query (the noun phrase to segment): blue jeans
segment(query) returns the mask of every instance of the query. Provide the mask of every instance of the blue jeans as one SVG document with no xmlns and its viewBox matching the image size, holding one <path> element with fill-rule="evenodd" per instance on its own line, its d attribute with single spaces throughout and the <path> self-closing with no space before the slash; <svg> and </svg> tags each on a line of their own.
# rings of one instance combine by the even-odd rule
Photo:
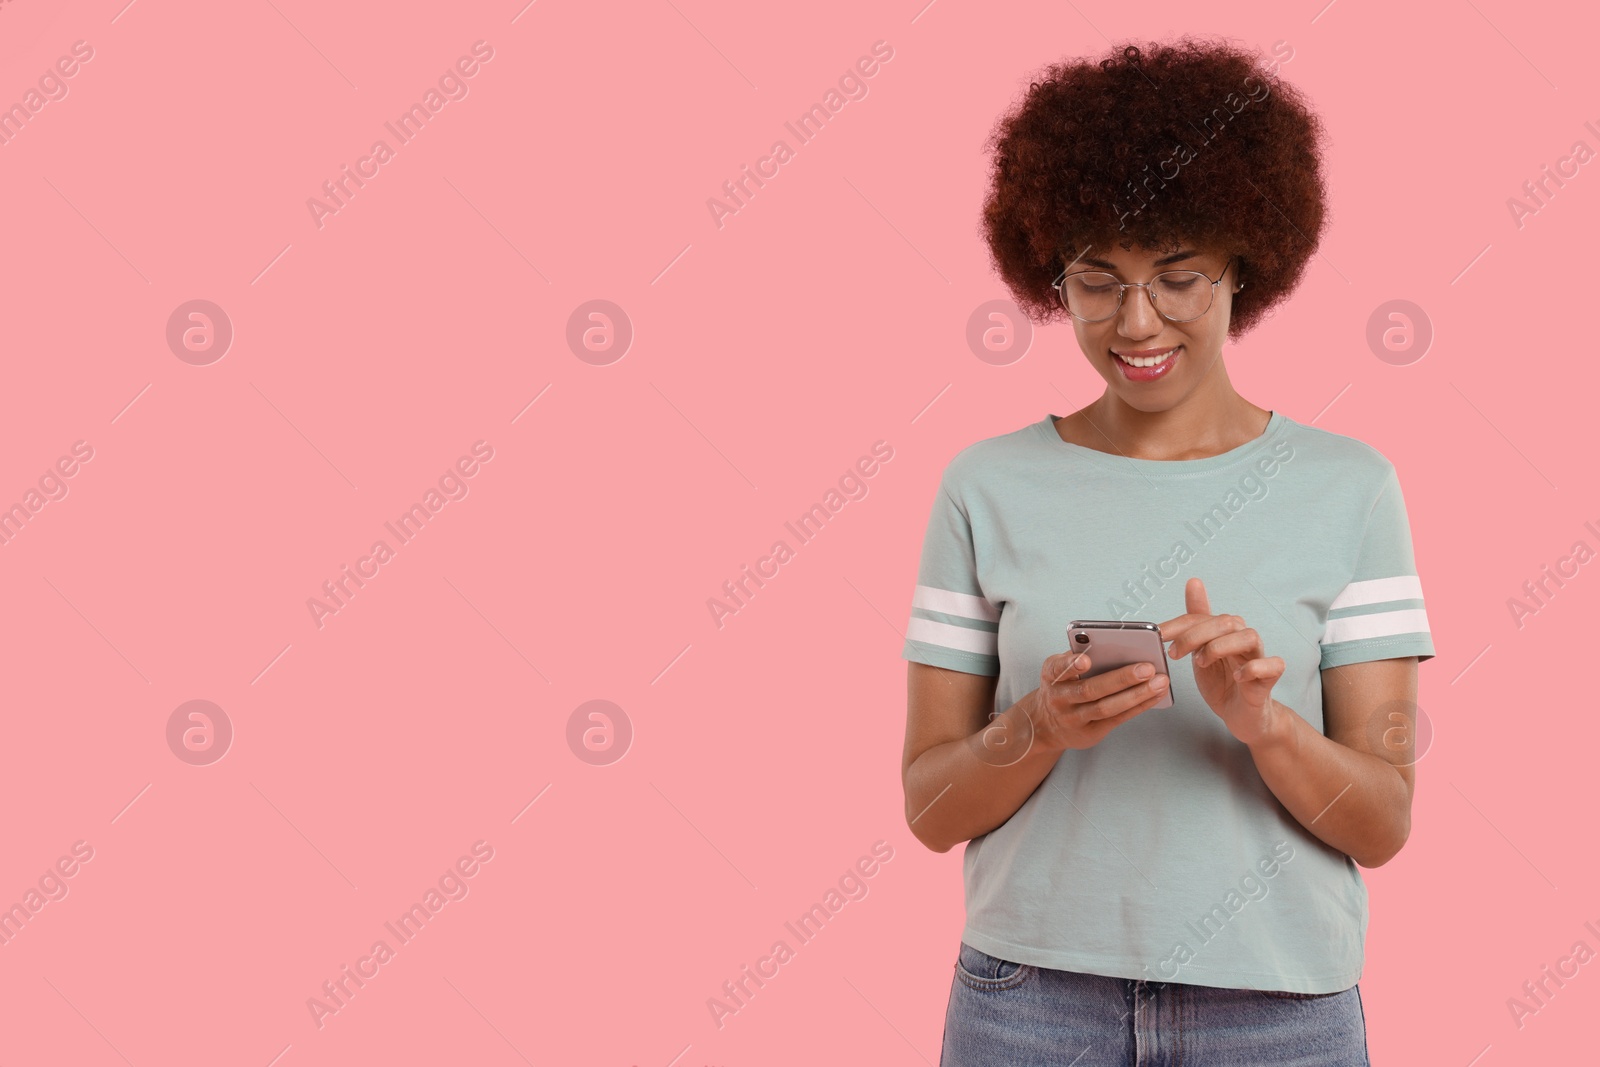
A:
<svg viewBox="0 0 1600 1067">
<path fill-rule="evenodd" d="M 1299 1067 L 1369 1067 L 1363 1007 L 1357 986 L 1327 995 L 1226 988 L 1110 977 L 1021 964 L 992 957 L 962 942 L 960 947 L 945 1025 L 940 1067 Z"/>
</svg>

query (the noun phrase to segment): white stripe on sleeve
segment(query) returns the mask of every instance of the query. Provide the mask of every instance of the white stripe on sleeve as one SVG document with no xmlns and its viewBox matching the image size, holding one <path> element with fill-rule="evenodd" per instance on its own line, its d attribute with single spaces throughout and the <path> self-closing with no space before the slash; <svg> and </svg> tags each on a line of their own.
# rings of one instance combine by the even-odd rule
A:
<svg viewBox="0 0 1600 1067">
<path fill-rule="evenodd" d="M 941 589 L 920 584 L 915 587 L 912 607 L 943 614 L 990 622 L 998 622 L 1000 611 L 987 600 L 980 596 Z"/>
<path fill-rule="evenodd" d="M 1325 645 L 1356 640 L 1431 632 L 1424 608 L 1407 608 L 1339 618 L 1327 620 L 1325 631 L 1321 643 Z"/>
<path fill-rule="evenodd" d="M 1423 599 L 1420 578 L 1415 575 L 1399 576 L 1353 582 L 1349 583 L 1331 603 L 1329 610 L 1407 599 Z"/>
<path fill-rule="evenodd" d="M 907 638 L 912 642 L 984 655 L 995 656 L 998 652 L 998 635 L 995 631 L 982 630 L 926 619 L 914 616 L 910 619 L 907 630 Z"/>
</svg>

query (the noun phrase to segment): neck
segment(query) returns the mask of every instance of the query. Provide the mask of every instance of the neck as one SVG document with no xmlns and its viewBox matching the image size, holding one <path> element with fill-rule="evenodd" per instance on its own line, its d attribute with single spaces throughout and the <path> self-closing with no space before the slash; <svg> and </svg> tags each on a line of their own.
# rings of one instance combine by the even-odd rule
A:
<svg viewBox="0 0 1600 1067">
<path fill-rule="evenodd" d="M 1261 435 L 1271 413 L 1245 400 L 1224 380 L 1222 389 L 1190 395 L 1170 409 L 1147 412 L 1131 406 L 1110 390 L 1081 411 L 1092 433 L 1105 442 L 1105 449 L 1134 458 L 1170 461 L 1207 457 L 1231 450 Z"/>
</svg>

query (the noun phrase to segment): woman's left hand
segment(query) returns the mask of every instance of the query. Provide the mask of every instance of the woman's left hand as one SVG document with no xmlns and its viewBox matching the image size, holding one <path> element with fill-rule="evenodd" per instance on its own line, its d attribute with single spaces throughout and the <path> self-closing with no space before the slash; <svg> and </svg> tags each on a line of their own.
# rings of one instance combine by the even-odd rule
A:
<svg viewBox="0 0 1600 1067">
<path fill-rule="evenodd" d="M 1170 642 L 1169 657 L 1175 660 L 1192 653 L 1193 674 L 1200 694 L 1237 740 L 1251 745 L 1269 734 L 1275 719 L 1270 693 L 1287 666 L 1281 657 L 1266 657 L 1260 634 L 1237 615 L 1212 615 L 1202 579 L 1192 576 L 1185 585 L 1187 613 L 1159 624 L 1162 642 Z"/>
</svg>

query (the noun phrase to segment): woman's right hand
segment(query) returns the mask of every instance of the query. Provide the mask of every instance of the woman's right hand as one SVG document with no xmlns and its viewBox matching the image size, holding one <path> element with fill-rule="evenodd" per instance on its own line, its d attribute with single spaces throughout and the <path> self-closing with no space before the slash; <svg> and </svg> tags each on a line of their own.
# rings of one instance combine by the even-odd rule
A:
<svg viewBox="0 0 1600 1067">
<path fill-rule="evenodd" d="M 1042 664 L 1039 687 L 1033 692 L 1034 700 L 1032 719 L 1037 743 L 1054 750 L 1087 749 L 1101 742 L 1114 728 L 1155 705 L 1164 698 L 1170 680 L 1148 663 L 1132 664 L 1086 679 L 1081 676 L 1093 666 L 1087 653 L 1068 651 L 1048 657 Z"/>
</svg>

